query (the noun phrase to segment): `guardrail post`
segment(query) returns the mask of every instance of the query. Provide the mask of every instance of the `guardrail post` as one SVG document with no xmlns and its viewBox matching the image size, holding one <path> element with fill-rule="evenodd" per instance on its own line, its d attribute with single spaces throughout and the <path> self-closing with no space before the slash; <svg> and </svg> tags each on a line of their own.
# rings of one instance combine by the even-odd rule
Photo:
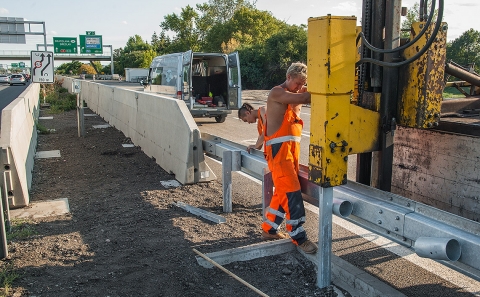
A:
<svg viewBox="0 0 480 297">
<path fill-rule="evenodd" d="M 317 274 L 317 286 L 320 288 L 326 288 L 331 286 L 331 264 L 332 242 L 332 218 L 333 196 L 333 187 L 323 188 L 318 192 L 319 208 L 319 232 L 318 236 L 319 240 L 319 248 L 317 254 L 317 264 L 318 269 Z"/>
<path fill-rule="evenodd" d="M 84 117 L 83 100 L 80 99 L 80 95 L 81 94 L 77 93 L 77 115 L 78 133 L 78 137 L 83 137 L 85 133 L 84 124 Z"/>
<path fill-rule="evenodd" d="M 241 170 L 241 151 L 233 151 L 227 150 L 223 152 L 222 161 L 222 174 L 223 196 L 223 211 L 229 213 L 227 212 L 232 212 L 232 176 L 231 172 Z"/>
</svg>

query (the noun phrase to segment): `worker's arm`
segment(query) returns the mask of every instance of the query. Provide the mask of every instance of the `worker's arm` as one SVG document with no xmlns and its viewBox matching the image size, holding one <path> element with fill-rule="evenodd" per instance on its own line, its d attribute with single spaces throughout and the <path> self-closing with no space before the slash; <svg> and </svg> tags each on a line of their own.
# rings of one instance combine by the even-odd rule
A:
<svg viewBox="0 0 480 297">
<path fill-rule="evenodd" d="M 250 150 L 253 149 L 261 150 L 263 146 L 264 139 L 264 135 L 262 134 L 263 135 L 259 135 L 257 141 L 255 145 L 249 145 L 247 148 L 247 152 L 250 153 Z"/>
<path fill-rule="evenodd" d="M 270 91 L 270 95 L 269 97 L 270 99 L 279 103 L 286 104 L 298 105 L 299 104 L 307 104 L 311 103 L 311 96 L 309 92 L 307 91 L 305 86 L 297 93 L 290 92 L 280 87 L 275 87 Z"/>
</svg>

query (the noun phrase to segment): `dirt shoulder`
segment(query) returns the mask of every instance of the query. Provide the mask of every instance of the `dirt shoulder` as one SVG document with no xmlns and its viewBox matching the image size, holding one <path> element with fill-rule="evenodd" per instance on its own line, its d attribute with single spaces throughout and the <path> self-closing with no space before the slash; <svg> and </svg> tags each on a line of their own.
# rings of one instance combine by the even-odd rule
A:
<svg viewBox="0 0 480 297">
<path fill-rule="evenodd" d="M 125 148 L 121 145 L 132 142 L 115 128 L 93 129 L 93 125 L 106 124 L 99 116 L 85 116 L 86 137 L 78 137 L 76 111 L 52 115 L 42 109 L 40 116 L 53 116 L 53 120 L 40 120 L 41 124 L 56 132 L 39 135 L 37 151 L 60 150 L 61 158 L 37 159 L 34 168 L 31 195 L 31 203 L 68 197 L 71 212 L 66 215 L 27 220 L 27 224 L 35 233 L 27 237 L 14 239 L 9 242 L 9 257 L 2 265 L 13 265 L 18 276 L 8 296 L 258 296 L 254 292 L 218 269 L 207 269 L 198 265 L 192 248 L 207 253 L 261 242 L 259 228 L 261 221 L 261 192 L 244 193 L 234 192 L 240 199 L 234 200 L 233 213 L 222 213 L 222 187 L 220 179 L 212 182 L 167 189 L 161 182 L 171 180 L 173 176 L 162 169 L 138 147 Z M 313 265 L 296 252 L 278 256 L 230 264 L 225 267 L 269 296 L 322 296 L 315 284 L 316 276 Z M 177 200 L 225 217 L 228 221 L 223 224 L 215 224 L 172 205 Z M 241 187 L 233 185 L 234 191 L 241 191 Z M 93 114 L 87 109 L 85 114 Z"/>
</svg>

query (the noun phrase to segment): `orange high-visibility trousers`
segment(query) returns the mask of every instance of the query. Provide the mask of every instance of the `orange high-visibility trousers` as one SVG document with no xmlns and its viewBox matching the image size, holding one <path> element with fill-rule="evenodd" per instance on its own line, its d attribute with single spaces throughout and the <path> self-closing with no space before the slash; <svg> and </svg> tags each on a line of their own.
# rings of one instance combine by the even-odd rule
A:
<svg viewBox="0 0 480 297">
<path fill-rule="evenodd" d="M 292 240 L 296 244 L 302 244 L 307 238 L 303 225 L 305 221 L 305 211 L 301 192 L 301 188 L 298 177 L 300 148 L 301 131 L 303 127 L 303 122 L 294 112 L 289 106 L 285 114 L 281 127 L 272 136 L 265 136 L 265 154 L 269 169 L 272 173 L 272 177 L 275 189 L 269 206 L 266 210 L 265 216 L 266 218 L 262 225 L 262 229 L 266 232 L 273 234 L 277 232 L 279 226 L 286 218 L 286 228 Z"/>
</svg>

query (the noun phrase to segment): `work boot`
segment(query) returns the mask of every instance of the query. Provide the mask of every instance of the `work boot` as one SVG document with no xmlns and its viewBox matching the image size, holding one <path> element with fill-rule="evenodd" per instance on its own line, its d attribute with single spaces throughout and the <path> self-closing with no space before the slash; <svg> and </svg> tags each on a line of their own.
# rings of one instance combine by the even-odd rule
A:
<svg viewBox="0 0 480 297">
<path fill-rule="evenodd" d="M 307 239 L 306 241 L 299 245 L 298 246 L 307 254 L 314 254 L 317 252 L 318 248 L 316 244 Z"/>
<path fill-rule="evenodd" d="M 289 238 L 289 236 L 287 233 L 279 232 L 275 233 L 277 234 L 271 234 L 267 232 L 263 231 L 261 236 L 263 240 L 271 240 L 282 239 Z"/>
</svg>

